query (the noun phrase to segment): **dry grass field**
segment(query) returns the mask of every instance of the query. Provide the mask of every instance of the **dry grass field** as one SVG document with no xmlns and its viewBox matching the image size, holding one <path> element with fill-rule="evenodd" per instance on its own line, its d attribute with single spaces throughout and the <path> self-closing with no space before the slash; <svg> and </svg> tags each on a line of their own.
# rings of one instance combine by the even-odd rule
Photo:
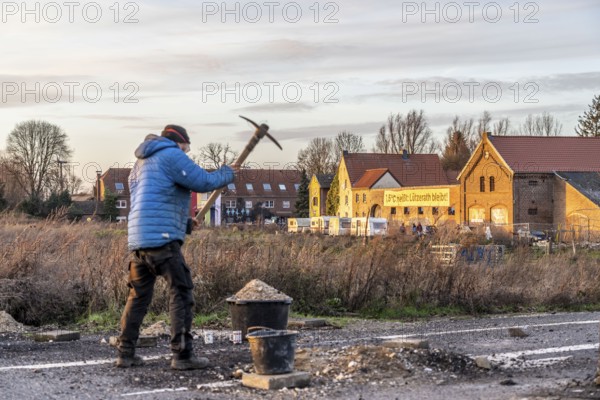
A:
<svg viewBox="0 0 600 400">
<path fill-rule="evenodd" d="M 197 313 L 209 313 L 226 308 L 225 299 L 254 278 L 258 278 L 294 297 L 293 311 L 324 315 L 357 312 L 386 316 L 398 315 L 393 310 L 412 309 L 455 309 L 468 313 L 475 313 L 528 308 L 565 308 L 600 304 L 600 260 L 594 252 L 581 251 L 575 256 L 570 252 L 548 255 L 538 254 L 528 247 L 511 248 L 500 264 L 492 265 L 458 262 L 446 266 L 432 256 L 428 240 L 418 241 L 409 236 L 372 239 L 366 243 L 363 239 L 305 234 L 295 235 L 272 231 L 227 228 L 196 230 L 182 248 L 194 276 Z M 109 310 L 118 311 L 125 303 L 128 254 L 125 225 L 32 220 L 4 214 L 0 219 L 0 309 L 8 312 L 21 322 L 34 325 L 55 322 L 71 322 L 84 315 Z M 168 305 L 164 283 L 160 279 L 151 310 L 157 313 L 166 311 Z M 438 232 L 436 241 L 466 240 Z"/>
</svg>

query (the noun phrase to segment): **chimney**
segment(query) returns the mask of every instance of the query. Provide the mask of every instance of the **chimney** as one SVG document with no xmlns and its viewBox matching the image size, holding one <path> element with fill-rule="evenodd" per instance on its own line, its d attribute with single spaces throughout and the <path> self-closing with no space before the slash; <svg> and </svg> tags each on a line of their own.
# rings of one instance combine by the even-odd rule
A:
<svg viewBox="0 0 600 400">
<path fill-rule="evenodd" d="M 96 171 L 97 175 L 96 188 L 96 199 L 97 201 L 101 201 L 102 194 L 101 191 L 101 171 L 97 170 L 99 171 Z"/>
<path fill-rule="evenodd" d="M 343 150 L 343 156 L 345 156 L 349 154 L 347 150 Z"/>
<path fill-rule="evenodd" d="M 405 160 L 409 159 L 409 155 L 407 150 L 405 149 L 403 149 L 402 154 L 402 158 Z"/>
</svg>

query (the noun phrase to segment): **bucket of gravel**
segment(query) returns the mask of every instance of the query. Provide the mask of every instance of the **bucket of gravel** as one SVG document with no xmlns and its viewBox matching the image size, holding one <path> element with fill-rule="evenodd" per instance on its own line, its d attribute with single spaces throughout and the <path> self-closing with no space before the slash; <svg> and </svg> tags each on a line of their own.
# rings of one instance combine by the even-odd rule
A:
<svg viewBox="0 0 600 400">
<path fill-rule="evenodd" d="M 232 327 L 234 331 L 241 331 L 242 340 L 247 340 L 248 327 L 257 326 L 269 328 L 276 330 L 283 330 L 287 329 L 289 308 L 293 299 L 276 289 L 257 279 L 254 279 L 247 284 L 238 292 L 227 299 L 228 304 L 232 321 Z"/>
<path fill-rule="evenodd" d="M 274 330 L 263 327 L 249 327 L 250 332 L 247 336 L 249 343 L 254 366 L 256 373 L 262 375 L 272 375 L 289 373 L 294 370 L 294 363 L 296 344 L 297 331 L 283 330 Z"/>
</svg>

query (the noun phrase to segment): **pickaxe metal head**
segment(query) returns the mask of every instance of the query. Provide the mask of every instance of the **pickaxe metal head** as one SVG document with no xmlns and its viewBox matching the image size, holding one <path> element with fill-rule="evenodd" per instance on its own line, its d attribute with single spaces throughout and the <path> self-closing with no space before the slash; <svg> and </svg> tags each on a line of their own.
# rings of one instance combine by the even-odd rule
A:
<svg viewBox="0 0 600 400">
<path fill-rule="evenodd" d="M 278 141 L 268 133 L 269 127 L 268 125 L 264 124 L 259 125 L 255 122 L 248 118 L 241 115 L 239 117 L 245 120 L 251 124 L 256 128 L 255 134 L 260 138 L 267 137 L 273 142 L 282 150 L 282 148 Z"/>
</svg>

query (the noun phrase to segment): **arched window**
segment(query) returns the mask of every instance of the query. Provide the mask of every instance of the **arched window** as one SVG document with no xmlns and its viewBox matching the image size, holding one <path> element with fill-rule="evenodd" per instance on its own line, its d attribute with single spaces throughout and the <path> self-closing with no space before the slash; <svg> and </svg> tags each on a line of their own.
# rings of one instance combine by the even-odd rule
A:
<svg viewBox="0 0 600 400">
<path fill-rule="evenodd" d="M 494 176 L 490 176 L 489 179 L 489 190 L 490 192 L 494 192 L 495 190 L 495 178 Z"/>
<path fill-rule="evenodd" d="M 486 177 L 482 176 L 480 178 L 480 192 L 485 192 L 485 178 Z"/>
</svg>

